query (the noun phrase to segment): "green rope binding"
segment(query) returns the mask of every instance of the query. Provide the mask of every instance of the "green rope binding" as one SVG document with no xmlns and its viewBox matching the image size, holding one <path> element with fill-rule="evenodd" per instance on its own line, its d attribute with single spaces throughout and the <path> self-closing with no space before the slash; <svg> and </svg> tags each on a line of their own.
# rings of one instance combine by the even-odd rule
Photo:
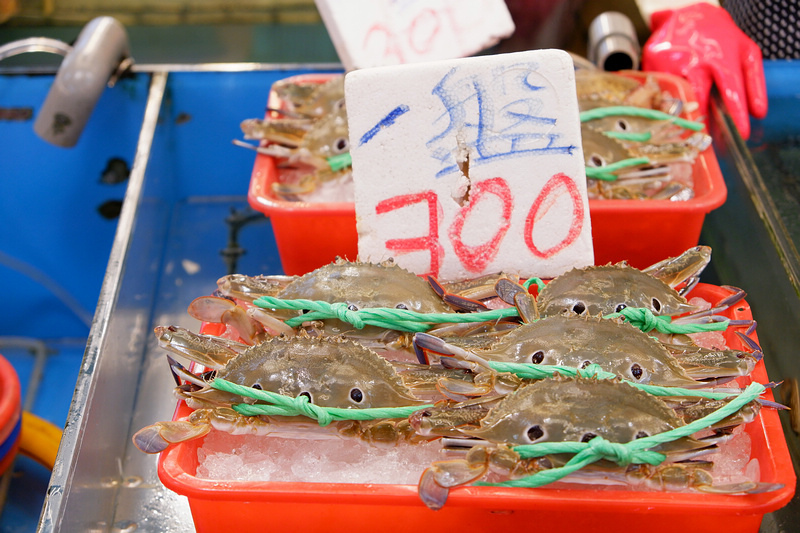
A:
<svg viewBox="0 0 800 533">
<path fill-rule="evenodd" d="M 606 107 L 601 107 L 579 113 L 581 123 L 609 116 L 634 116 L 646 118 L 653 120 L 668 120 L 683 128 L 695 131 L 700 131 L 704 128 L 704 124 L 700 122 L 691 121 L 653 109 L 630 106 L 610 106 Z"/>
<path fill-rule="evenodd" d="M 215 389 L 221 390 L 268 403 L 269 404 L 236 404 L 231 407 L 240 414 L 247 416 L 265 415 L 270 416 L 296 416 L 301 415 L 318 421 L 319 425 L 324 427 L 334 421 L 349 420 L 370 420 L 390 418 L 406 418 L 412 413 L 420 409 L 431 407 L 431 404 L 388 408 L 357 408 L 349 409 L 341 408 L 323 407 L 310 403 L 306 396 L 291 397 L 265 390 L 259 390 L 233 383 L 221 378 L 215 378 L 210 385 Z"/>
<path fill-rule="evenodd" d="M 626 307 L 619 312 L 610 314 L 602 317 L 606 319 L 611 319 L 622 317 L 629 322 L 645 332 L 649 332 L 653 330 L 666 334 L 684 334 L 726 330 L 731 320 L 703 324 L 695 323 L 677 324 L 673 323 L 670 316 L 656 315 L 648 309 L 644 308 Z"/>
<path fill-rule="evenodd" d="M 573 367 L 557 365 L 540 365 L 529 363 L 514 363 L 495 361 L 488 361 L 490 367 L 498 372 L 511 373 L 523 379 L 545 379 L 557 374 L 567 377 L 577 377 L 601 379 L 618 379 L 616 374 L 603 370 L 599 364 L 593 363 L 581 369 Z M 725 399 L 736 395 L 728 393 L 718 392 L 707 389 L 690 389 L 678 387 L 661 386 L 637 383 L 621 378 L 624 382 L 649 394 L 656 396 L 685 396 L 700 397 L 710 399 Z"/>
<path fill-rule="evenodd" d="M 465 323 L 491 321 L 518 316 L 517 310 L 513 308 L 498 309 L 476 313 L 421 313 L 409 310 L 390 308 L 365 308 L 355 311 L 348 309 L 348 305 L 342 302 L 332 303 L 305 299 L 287 300 L 269 296 L 264 296 L 257 299 L 252 303 L 263 308 L 302 310 L 311 310 L 308 313 L 286 320 L 287 325 L 294 327 L 308 321 L 335 318 L 349 323 L 359 330 L 369 325 L 409 332 L 424 332 L 431 328 L 431 324 L 446 323 Z"/>
<path fill-rule="evenodd" d="M 352 160 L 350 152 L 346 152 L 344 153 L 328 157 L 326 160 L 331 170 L 334 172 L 341 170 L 348 167 L 352 166 Z"/>
<path fill-rule="evenodd" d="M 645 157 L 641 157 L 637 158 L 629 158 L 607 165 L 600 167 L 586 167 L 585 171 L 587 178 L 608 181 L 613 181 L 618 179 L 618 176 L 613 173 L 619 170 L 631 166 L 644 165 L 649 164 L 650 160 Z"/>
<path fill-rule="evenodd" d="M 536 488 L 560 480 L 583 467 L 602 459 L 611 460 L 622 466 L 633 464 L 645 464 L 658 465 L 667 457 L 663 454 L 648 449 L 655 446 L 694 434 L 733 414 L 746 405 L 760 396 L 766 388 L 758 383 L 751 383 L 740 395 L 718 410 L 704 417 L 679 428 L 626 443 L 612 443 L 598 436 L 586 442 L 544 443 L 514 446 L 514 450 L 524 459 L 559 453 L 576 453 L 563 467 L 544 470 L 524 478 L 497 483 L 476 482 L 475 485 Z"/>
<path fill-rule="evenodd" d="M 435 324 L 446 323 L 469 323 L 494 321 L 505 318 L 518 317 L 518 310 L 513 307 L 470 313 L 419 313 L 414 311 L 392 308 L 365 308 L 353 311 L 343 302 L 331 303 L 322 301 L 301 299 L 288 300 L 270 296 L 262 296 L 253 302 L 257 307 L 277 309 L 308 310 L 310 312 L 284 321 L 292 328 L 308 321 L 330 319 L 335 318 L 349 323 L 357 329 L 362 329 L 367 325 L 407 332 L 425 332 Z M 680 334 L 726 330 L 729 320 L 705 324 L 673 324 L 670 316 L 657 316 L 647 309 L 628 307 L 619 312 L 608 315 L 603 318 L 615 318 L 621 316 L 634 325 L 646 332 L 654 330 L 668 334 Z M 539 278 L 528 280 L 528 286 Z"/>
<path fill-rule="evenodd" d="M 647 142 L 651 140 L 652 136 L 651 132 L 632 132 L 610 131 L 604 131 L 603 134 L 609 137 L 613 138 L 627 141 L 640 142 Z"/>
</svg>

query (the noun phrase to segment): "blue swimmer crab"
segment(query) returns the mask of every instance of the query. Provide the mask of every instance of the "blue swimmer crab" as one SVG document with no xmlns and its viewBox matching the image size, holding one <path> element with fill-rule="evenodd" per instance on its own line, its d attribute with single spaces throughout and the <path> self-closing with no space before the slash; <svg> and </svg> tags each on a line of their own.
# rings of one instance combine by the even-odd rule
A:
<svg viewBox="0 0 800 533">
<path fill-rule="evenodd" d="M 280 321 L 301 315 L 301 311 L 279 310 L 268 310 L 252 305 L 253 301 L 262 296 L 272 296 L 286 300 L 301 299 L 324 301 L 330 303 L 345 302 L 351 310 L 379 307 L 403 309 L 423 313 L 450 313 L 457 307 L 477 310 L 487 308 L 477 300 L 451 294 L 448 289 L 431 280 L 434 285 L 433 289 L 428 281 L 400 267 L 390 260 L 379 263 L 353 262 L 338 260 L 301 276 L 263 276 L 251 277 L 238 274 L 223 277 L 218 282 L 218 292 L 224 297 L 206 296 L 196 299 L 189 307 L 189 315 L 206 322 L 225 323 L 235 329 L 241 339 L 248 343 L 258 342 L 267 336 L 262 332 L 265 327 L 270 334 L 292 335 L 295 331 Z M 374 349 L 402 350 L 411 346 L 410 334 L 369 325 L 360 330 L 335 318 L 305 323 L 302 328 L 314 335 L 341 336 L 356 339 Z M 456 289 L 470 295 L 480 294 L 475 287 L 458 285 Z M 493 286 L 494 279 L 486 285 Z"/>
<path fill-rule="evenodd" d="M 684 421 L 661 400 L 618 381 L 558 377 L 531 383 L 508 395 L 489 411 L 476 427 L 462 429 L 462 433 L 481 440 L 467 450 L 465 458 L 436 461 L 422 474 L 419 485 L 419 496 L 430 509 L 438 510 L 443 507 L 451 489 L 480 480 L 494 481 L 519 478 L 565 464 L 568 457 L 563 454 L 549 455 L 532 459 L 523 459 L 511 446 L 547 442 L 587 442 L 597 437 L 613 443 L 624 443 L 661 433 L 684 425 Z M 651 448 L 666 455 L 666 460 L 658 466 L 632 465 L 627 468 L 602 460 L 567 476 L 565 482 L 643 486 L 652 490 L 690 490 L 731 493 L 738 493 L 771 489 L 753 481 L 726 486 L 715 486 L 708 462 L 688 462 L 713 451 L 717 446 L 688 436 Z"/>
<path fill-rule="evenodd" d="M 344 105 L 344 75 L 335 75 L 322 82 L 312 79 L 303 80 L 296 78 L 289 78 L 275 82 L 271 89 L 271 99 L 279 101 L 283 104 L 283 108 L 275 111 L 305 118 L 309 118 L 323 116 L 339 109 Z"/>
<path fill-rule="evenodd" d="M 280 101 L 281 108 L 269 108 L 270 113 L 263 119 L 247 119 L 240 124 L 245 139 L 261 141 L 258 147 L 235 139 L 234 144 L 255 150 L 260 153 L 280 159 L 277 166 L 281 169 L 280 178 L 272 183 L 273 192 L 287 200 L 311 200 L 310 195 L 323 183 L 347 188 L 352 180 L 347 156 L 349 152 L 349 139 L 343 85 L 343 76 L 335 76 L 321 84 L 318 80 L 301 81 L 295 78 L 280 81 L 273 85 L 270 99 Z M 339 161 L 344 156 L 345 162 Z"/>
<path fill-rule="evenodd" d="M 705 246 L 696 246 L 676 257 L 667 259 L 642 270 L 630 266 L 624 262 L 611 265 L 576 268 L 553 279 L 541 290 L 536 300 L 539 316 L 549 316 L 567 312 L 604 316 L 619 312 L 626 307 L 646 308 L 656 315 L 675 316 L 698 310 L 688 303 L 685 296 L 699 280 L 699 276 L 710 261 L 711 249 Z M 744 297 L 744 292 L 737 289 L 725 301 L 717 303 L 714 312 L 730 305 Z M 511 286 L 511 299 L 516 290 Z"/>
<path fill-rule="evenodd" d="M 240 385 L 293 397 L 305 396 L 316 406 L 355 409 L 381 407 L 401 407 L 419 405 L 424 403 L 405 386 L 392 365 L 372 351 L 353 341 L 329 337 L 312 338 L 306 335 L 299 335 L 291 338 L 276 337 L 248 348 L 234 357 L 225 357 L 224 365 L 201 356 L 197 358 L 201 364 L 211 363 L 217 367 L 216 377 Z M 195 377 L 188 385 L 176 387 L 176 393 L 194 410 L 186 420 L 158 422 L 142 429 L 133 436 L 133 443 L 144 453 L 158 453 L 173 444 L 201 437 L 213 428 L 235 434 L 293 434 L 298 432 L 306 438 L 313 438 L 320 429 L 315 423 L 293 417 L 243 416 L 231 408 L 235 403 L 257 404 L 261 402 L 251 398 L 215 389 L 201 377 Z M 340 437 L 358 437 L 373 444 L 392 444 L 417 437 L 406 420 L 383 420 L 371 422 L 337 421 L 322 429 Z"/>
<path fill-rule="evenodd" d="M 500 375 L 489 367 L 489 361 L 567 366 L 573 368 L 585 368 L 591 364 L 597 364 L 604 370 L 635 383 L 688 388 L 700 388 L 714 384 L 710 380 L 727 381 L 731 378 L 750 373 L 758 360 L 756 356 L 737 350 L 705 350 L 706 362 L 700 356 L 700 348 L 695 347 L 695 357 L 677 358 L 659 341 L 630 324 L 617 319 L 561 314 L 523 324 L 502 334 L 491 345 L 466 350 L 428 334 L 418 333 L 414 340 L 418 346 L 456 359 L 450 365 L 457 366 L 461 360 L 478 374 L 489 372 L 472 383 L 460 379 L 452 382 L 445 376 L 438 383 L 440 392 L 456 399 L 498 392 L 496 380 Z M 508 390 L 514 380 L 503 375 L 499 390 Z"/>
</svg>

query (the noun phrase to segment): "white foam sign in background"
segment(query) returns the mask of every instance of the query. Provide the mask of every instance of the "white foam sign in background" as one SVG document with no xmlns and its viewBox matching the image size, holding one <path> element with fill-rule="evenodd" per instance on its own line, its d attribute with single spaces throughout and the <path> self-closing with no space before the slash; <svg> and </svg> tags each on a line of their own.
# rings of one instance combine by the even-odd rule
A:
<svg viewBox="0 0 800 533">
<path fill-rule="evenodd" d="M 316 0 L 316 5 L 341 61 L 347 70 L 370 67 L 465 57 L 490 47 L 514 32 L 514 24 L 504 0 Z"/>
<path fill-rule="evenodd" d="M 392 257 L 401 265 L 419 274 L 430 273 L 444 280 L 464 279 L 501 270 L 527 276 L 553 277 L 571 268 L 593 264 L 591 231 L 573 64 L 568 53 L 558 50 L 537 50 L 524 52 L 358 70 L 346 74 L 345 86 L 354 177 L 359 259 L 376 262 Z"/>
</svg>

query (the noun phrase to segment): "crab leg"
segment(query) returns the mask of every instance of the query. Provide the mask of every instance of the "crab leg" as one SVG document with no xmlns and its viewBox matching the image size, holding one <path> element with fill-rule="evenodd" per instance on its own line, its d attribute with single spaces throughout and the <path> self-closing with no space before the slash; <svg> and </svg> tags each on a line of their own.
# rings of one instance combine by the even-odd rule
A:
<svg viewBox="0 0 800 533">
<path fill-rule="evenodd" d="M 248 315 L 245 310 L 229 299 L 213 296 L 201 296 L 192 301 L 187 310 L 189 315 L 201 321 L 215 323 L 221 323 L 232 328 L 245 343 L 254 344 L 262 332 L 259 324 Z"/>
</svg>

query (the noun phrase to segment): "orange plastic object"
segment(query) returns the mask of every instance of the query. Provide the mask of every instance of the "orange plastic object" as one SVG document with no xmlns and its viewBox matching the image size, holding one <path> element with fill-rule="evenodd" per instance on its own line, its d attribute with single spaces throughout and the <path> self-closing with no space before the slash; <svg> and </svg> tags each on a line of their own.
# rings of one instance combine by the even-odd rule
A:
<svg viewBox="0 0 800 533">
<path fill-rule="evenodd" d="M 18 447 L 21 422 L 21 388 L 15 368 L 0 354 L 0 473 L 6 470 L 15 457 Z"/>
<path fill-rule="evenodd" d="M 596 265 L 625 260 L 637 268 L 644 268 L 666 257 L 675 256 L 698 244 L 705 215 L 723 204 L 728 193 L 713 149 L 709 148 L 696 159 L 693 169 L 696 197 L 687 201 L 651 200 L 589 200 Z M 248 193 L 250 206 L 270 217 L 284 273 L 292 275 L 300 275 L 333 261 L 337 255 L 353 260 L 357 259 L 358 245 L 354 203 L 311 203 L 283 201 L 273 194 L 271 186 L 279 177 L 275 158 L 259 154 L 256 159 Z M 694 95 L 690 85 L 684 79 L 665 73 L 651 73 L 658 81 L 662 89 L 685 101 L 694 101 Z M 327 74 L 301 78 L 323 81 L 333 75 Z M 626 75 L 643 81 L 644 74 L 630 71 Z M 698 112 L 684 116 L 691 120 L 699 120 Z M 281 105 L 270 98 L 270 108 Z"/>
<path fill-rule="evenodd" d="M 330 533 L 360 531 L 402 532 L 417 531 L 459 531 L 482 532 L 537 530 L 582 533 L 589 531 L 665 533 L 723 531 L 727 533 L 757 533 L 764 514 L 785 506 L 794 495 L 796 478 L 777 412 L 767 407 L 745 428 L 751 437 L 753 458 L 758 458 L 763 482 L 783 484 L 779 490 L 760 494 L 736 495 L 631 491 L 614 488 L 536 489 L 471 486 L 452 490 L 445 507 L 439 511 L 431 511 L 418 498 L 416 485 L 368 485 L 329 483 L 215 481 L 196 478 L 197 452 L 201 439 L 173 446 L 161 454 L 158 466 L 159 477 L 166 487 L 188 498 L 196 529 L 199 533 L 260 530 L 318 532 Z M 730 293 L 725 288 L 700 283 L 691 293 L 714 303 Z M 730 318 L 749 320 L 752 316 L 749 306 L 743 302 L 726 312 Z M 755 381 L 768 383 L 763 361 L 758 363 L 752 375 Z M 729 331 L 725 335 L 730 348 L 744 348 L 739 338 Z M 181 402 L 175 416 L 185 416 L 190 411 Z M 771 391 L 766 391 L 765 399 L 773 399 Z"/>
</svg>

